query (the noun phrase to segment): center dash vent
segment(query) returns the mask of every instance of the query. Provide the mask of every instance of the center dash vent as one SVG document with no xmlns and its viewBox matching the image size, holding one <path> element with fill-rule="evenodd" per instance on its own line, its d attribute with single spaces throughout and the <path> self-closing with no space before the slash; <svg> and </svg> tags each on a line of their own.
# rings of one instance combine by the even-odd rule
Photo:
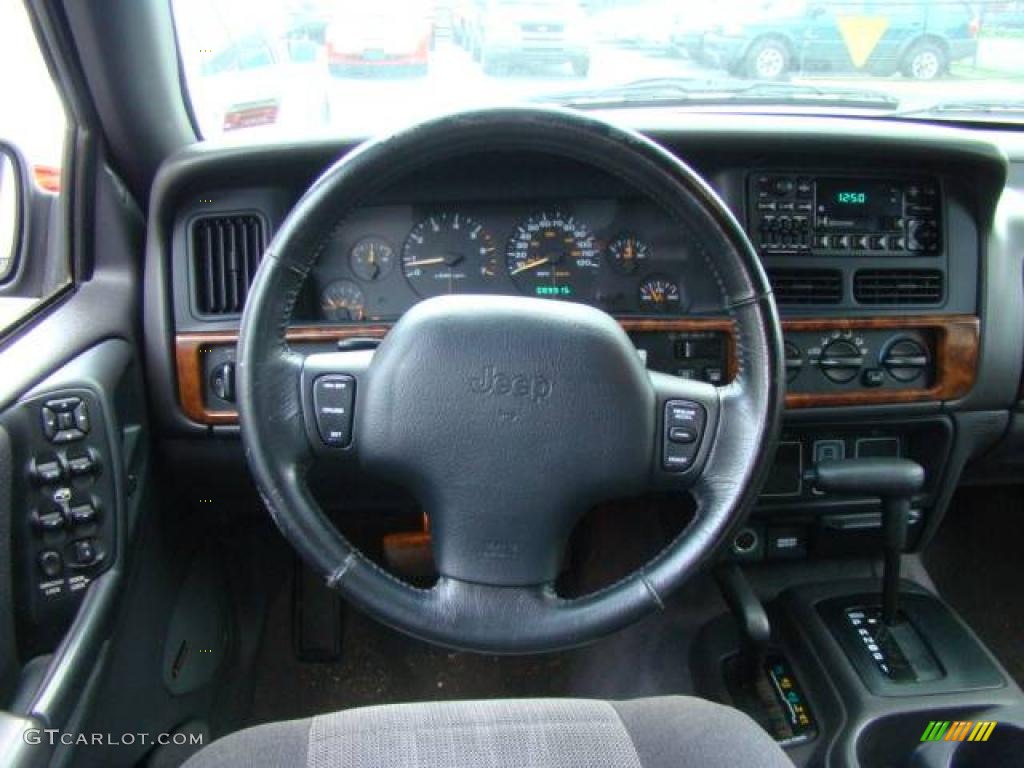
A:
<svg viewBox="0 0 1024 768">
<path fill-rule="evenodd" d="M 768 270 L 768 275 L 777 303 L 786 305 L 809 304 L 838 304 L 842 298 L 842 275 L 839 270 L 827 269 L 781 269 L 777 268 Z"/>
<path fill-rule="evenodd" d="M 857 302 L 864 304 L 935 304 L 941 302 L 943 295 L 943 272 L 936 270 L 895 269 L 866 269 L 857 271 L 854 278 L 854 296 Z"/>
<path fill-rule="evenodd" d="M 196 306 L 201 315 L 228 315 L 241 313 L 265 247 L 265 230 L 262 218 L 251 214 L 206 217 L 196 220 L 192 225 L 191 254 Z"/>
</svg>

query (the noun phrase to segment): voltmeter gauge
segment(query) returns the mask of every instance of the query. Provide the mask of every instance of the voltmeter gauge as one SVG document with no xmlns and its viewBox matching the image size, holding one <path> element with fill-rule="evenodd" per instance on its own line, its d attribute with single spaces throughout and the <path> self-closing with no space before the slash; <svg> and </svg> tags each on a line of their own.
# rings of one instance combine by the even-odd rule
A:
<svg viewBox="0 0 1024 768">
<path fill-rule="evenodd" d="M 642 311 L 660 314 L 674 313 L 680 310 L 682 302 L 681 293 L 677 282 L 667 277 L 659 276 L 652 276 L 645 279 L 640 286 L 639 300 Z"/>
</svg>

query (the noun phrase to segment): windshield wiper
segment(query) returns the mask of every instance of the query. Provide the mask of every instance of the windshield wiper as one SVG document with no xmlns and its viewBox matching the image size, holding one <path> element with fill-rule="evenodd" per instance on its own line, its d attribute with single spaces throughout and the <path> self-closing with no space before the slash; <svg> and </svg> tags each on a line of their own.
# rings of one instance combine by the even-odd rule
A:
<svg viewBox="0 0 1024 768">
<path fill-rule="evenodd" d="M 866 89 L 757 81 L 724 82 L 694 78 L 654 78 L 634 81 L 625 84 L 544 95 L 536 98 L 536 102 L 557 104 L 580 109 L 690 104 L 697 105 L 722 103 L 739 104 L 793 104 L 853 108 L 897 109 L 899 99 L 880 91 Z"/>
<path fill-rule="evenodd" d="M 1006 100 L 965 99 L 952 101 L 938 102 L 923 106 L 918 106 L 897 112 L 895 116 L 904 116 L 927 115 L 936 116 L 945 114 L 962 116 L 972 114 L 1003 117 L 1014 116 L 1024 116 L 1024 99 Z"/>
</svg>

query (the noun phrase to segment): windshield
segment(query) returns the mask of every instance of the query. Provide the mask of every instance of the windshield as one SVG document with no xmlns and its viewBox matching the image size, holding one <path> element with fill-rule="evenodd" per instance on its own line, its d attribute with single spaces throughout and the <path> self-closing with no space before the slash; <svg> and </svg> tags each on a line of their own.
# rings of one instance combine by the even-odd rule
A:
<svg viewBox="0 0 1024 768">
<path fill-rule="evenodd" d="M 173 0 L 181 55 L 193 108 L 203 135 L 262 134 L 366 136 L 400 123 L 442 112 L 489 105 L 538 102 L 599 109 L 664 108 L 712 111 L 791 111 L 912 116 L 923 119 L 976 119 L 1017 122 L 1024 119 L 1024 1 L 896 0 L 718 0 L 708 3 L 655 0 L 281 0 L 275 3 L 246 0 Z"/>
</svg>

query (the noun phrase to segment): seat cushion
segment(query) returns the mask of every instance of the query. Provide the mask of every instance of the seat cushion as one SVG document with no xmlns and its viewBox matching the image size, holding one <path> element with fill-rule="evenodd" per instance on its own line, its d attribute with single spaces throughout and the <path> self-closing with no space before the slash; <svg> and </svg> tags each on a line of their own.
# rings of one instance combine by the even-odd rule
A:
<svg viewBox="0 0 1024 768">
<path fill-rule="evenodd" d="M 772 739 L 748 717 L 736 710 L 699 699 L 684 697 L 666 697 L 617 702 L 577 699 L 548 699 L 439 702 L 368 707 L 292 721 L 258 726 L 229 735 L 211 744 L 186 763 L 186 768 L 225 766 L 342 768 L 660 768 L 737 766 L 792 767 L 792 763 Z"/>
</svg>

